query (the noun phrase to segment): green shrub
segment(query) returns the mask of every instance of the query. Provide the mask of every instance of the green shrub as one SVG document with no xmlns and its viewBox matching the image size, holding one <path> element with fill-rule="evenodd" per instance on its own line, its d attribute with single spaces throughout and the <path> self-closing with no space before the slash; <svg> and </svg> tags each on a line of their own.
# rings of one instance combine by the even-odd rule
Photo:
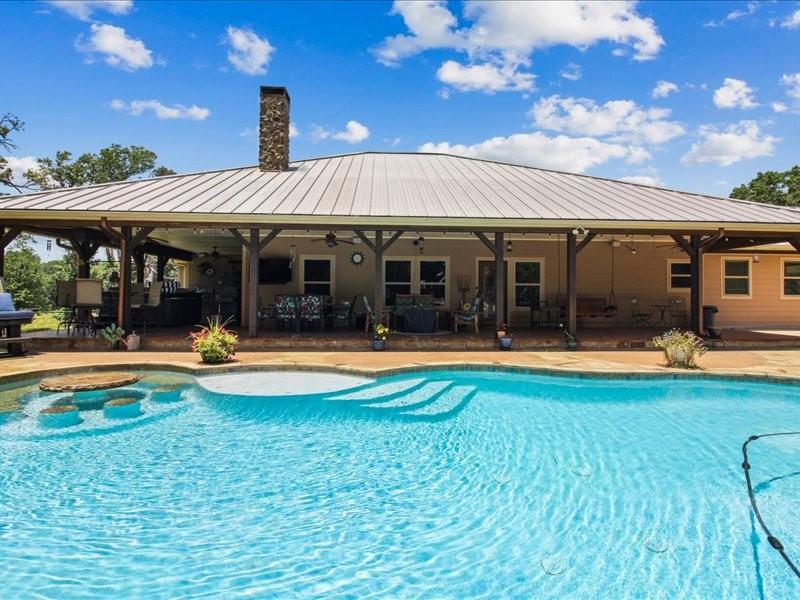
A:
<svg viewBox="0 0 800 600">
<path fill-rule="evenodd" d="M 208 319 L 208 325 L 200 327 L 199 331 L 190 332 L 189 337 L 192 343 L 192 350 L 199 353 L 203 362 L 215 364 L 230 360 L 235 353 L 238 342 L 238 335 L 225 327 L 229 321 L 220 324 L 219 318 L 215 316 Z"/>
</svg>

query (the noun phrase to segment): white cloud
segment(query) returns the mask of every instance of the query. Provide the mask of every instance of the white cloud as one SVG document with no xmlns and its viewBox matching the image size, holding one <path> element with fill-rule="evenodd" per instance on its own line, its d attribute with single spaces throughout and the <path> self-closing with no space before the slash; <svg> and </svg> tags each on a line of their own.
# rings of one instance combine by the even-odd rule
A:
<svg viewBox="0 0 800 600">
<path fill-rule="evenodd" d="M 289 138 L 295 138 L 299 136 L 300 132 L 297 126 L 292 122 L 290 122 L 289 127 Z"/>
<path fill-rule="evenodd" d="M 131 116 L 140 116 L 146 111 L 152 111 L 156 118 L 163 120 L 183 119 L 199 121 L 204 120 L 209 117 L 211 113 L 209 109 L 200 107 L 196 105 L 186 106 L 179 104 L 168 106 L 155 99 L 145 100 L 134 100 L 130 102 L 125 102 L 119 99 L 111 100 L 110 107 L 115 110 L 125 112 Z"/>
<path fill-rule="evenodd" d="M 595 137 L 608 137 L 611 142 L 630 142 L 642 144 L 661 144 L 684 134 L 684 128 L 680 123 L 667 120 L 671 113 L 670 109 L 660 108 L 644 108 L 629 100 L 614 100 L 601 105 L 596 104 L 593 100 L 585 98 L 562 97 L 557 94 L 536 101 L 530 112 L 534 124 L 541 128 L 578 135 L 586 135 Z"/>
<path fill-rule="evenodd" d="M 11 181 L 19 185 L 25 183 L 24 173 L 30 170 L 34 170 L 38 169 L 38 165 L 36 157 L 30 156 L 20 157 L 8 156 L 4 156 L 6 163 L 3 168 L 11 168 Z"/>
<path fill-rule="evenodd" d="M 318 142 L 328 139 L 333 139 L 346 142 L 352 144 L 356 144 L 365 140 L 369 137 L 370 133 L 368 128 L 355 120 L 351 120 L 346 123 L 345 129 L 341 131 L 335 131 L 327 129 L 315 124 L 312 125 L 310 136 L 313 141 Z"/>
<path fill-rule="evenodd" d="M 236 70 L 249 75 L 263 75 L 275 50 L 270 44 L 267 38 L 262 38 L 249 28 L 239 28 L 232 26 L 227 26 L 225 42 L 231 46 L 227 54 L 228 61 L 233 65 Z"/>
<path fill-rule="evenodd" d="M 663 185 L 661 181 L 656 176 L 646 175 L 634 175 L 628 176 L 620 177 L 620 180 L 632 183 L 653 186 L 658 186 Z"/>
<path fill-rule="evenodd" d="M 466 66 L 453 61 L 446 61 L 439 70 L 441 79 L 442 68 L 451 63 L 445 70 L 465 90 L 531 90 L 533 75 L 519 70 L 530 65 L 531 55 L 535 50 L 562 44 L 584 49 L 604 40 L 632 50 L 635 61 L 655 58 L 664 43 L 652 19 L 637 14 L 635 2 L 597 2 L 575 1 L 553 2 L 495 2 L 484 0 L 469 0 L 463 4 L 463 19 L 471 23 L 462 27 L 443 0 L 408 1 L 396 0 L 391 13 L 402 17 L 409 33 L 387 37 L 374 51 L 377 60 L 386 66 L 397 66 L 403 59 L 430 49 L 447 49 L 465 53 L 469 60 Z M 504 74 L 506 83 L 498 83 L 498 74 Z M 487 81 L 487 86 L 479 87 L 479 80 Z"/>
<path fill-rule="evenodd" d="M 796 29 L 800 28 L 800 8 L 793 13 L 784 18 L 780 23 L 781 27 L 789 29 Z"/>
<path fill-rule="evenodd" d="M 651 93 L 652 97 L 657 99 L 666 97 L 670 94 L 678 91 L 679 89 L 678 85 L 672 82 L 664 80 L 659 80 L 656 84 Z"/>
<path fill-rule="evenodd" d="M 85 43 L 82 35 L 76 39 L 76 48 L 80 51 L 86 53 L 88 62 L 94 62 L 94 54 L 100 54 L 105 62 L 111 66 L 131 71 L 151 67 L 154 63 L 151 52 L 141 40 L 129 37 L 123 28 L 105 24 L 91 24 L 90 29 L 90 37 Z"/>
<path fill-rule="evenodd" d="M 786 94 L 792 101 L 792 111 L 800 111 L 800 72 L 791 74 L 783 74 L 780 80 L 780 85 L 786 89 Z M 776 103 L 780 105 L 784 103 Z"/>
<path fill-rule="evenodd" d="M 84 21 L 89 21 L 95 11 L 105 11 L 114 15 L 123 15 L 129 13 L 133 7 L 133 0 L 49 0 L 48 4 L 74 17 Z"/>
<path fill-rule="evenodd" d="M 736 9 L 730 12 L 722 19 L 718 21 L 711 20 L 703 24 L 704 27 L 719 27 L 723 26 L 728 22 L 735 21 L 755 13 L 759 7 L 759 2 L 755 1 L 749 1 L 744 10 L 740 9 Z"/>
<path fill-rule="evenodd" d="M 629 156 L 629 149 L 621 145 L 608 143 L 589 137 L 574 138 L 562 135 L 551 137 L 541 132 L 519 133 L 506 137 L 498 136 L 473 145 L 453 144 L 446 142 L 435 143 L 429 142 L 419 147 L 420 152 L 437 152 L 489 159 L 544 168 L 581 172 L 612 159 L 623 159 Z"/>
<path fill-rule="evenodd" d="M 384 138 L 383 141 L 391 147 L 397 147 L 402 142 L 402 138 L 398 137 L 394 137 L 396 138 Z"/>
<path fill-rule="evenodd" d="M 507 65 L 481 64 L 462 65 L 455 61 L 449 60 L 444 62 L 437 72 L 437 76 L 442 82 L 450 85 L 460 91 L 481 91 L 491 94 L 500 91 L 509 91 L 530 90 L 534 89 L 534 78 L 533 74 L 520 72 L 515 68 Z"/>
<path fill-rule="evenodd" d="M 576 81 L 580 79 L 582 75 L 582 71 L 581 66 L 575 63 L 569 63 L 566 67 L 559 72 L 562 77 L 571 81 Z"/>
<path fill-rule="evenodd" d="M 699 129 L 700 140 L 692 145 L 688 153 L 681 158 L 682 164 L 715 164 L 721 166 L 728 166 L 743 160 L 773 155 L 776 143 L 781 139 L 771 136 L 762 134 L 758 125 L 755 121 L 743 120 L 738 123 L 730 125 L 723 130 L 710 126 L 704 126 Z"/>
<path fill-rule="evenodd" d="M 437 91 L 437 96 L 441 98 L 441 99 L 448 100 L 450 97 L 450 90 L 447 88 L 442 88 Z"/>
<path fill-rule="evenodd" d="M 717 107 L 722 109 L 735 108 L 749 109 L 758 106 L 753 97 L 754 90 L 745 81 L 732 78 L 725 78 L 721 87 L 715 90 L 713 98 L 713 102 Z"/>
<path fill-rule="evenodd" d="M 787 112 L 788 108 L 786 104 L 782 102 L 775 102 L 771 103 L 771 105 L 772 110 L 776 113 L 782 113 Z"/>
</svg>

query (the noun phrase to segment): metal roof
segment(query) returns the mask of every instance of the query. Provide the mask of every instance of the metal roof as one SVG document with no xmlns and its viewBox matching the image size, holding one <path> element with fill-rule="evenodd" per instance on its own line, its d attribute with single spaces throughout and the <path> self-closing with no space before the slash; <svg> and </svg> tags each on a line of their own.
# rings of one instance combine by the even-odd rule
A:
<svg viewBox="0 0 800 600">
<path fill-rule="evenodd" d="M 444 154 L 367 152 L 296 161 L 284 172 L 263 172 L 254 166 L 55 190 L 0 198 L 0 218 L 23 215 L 34 219 L 58 213 L 60 218 L 98 216 L 163 218 L 172 221 L 189 215 L 216 218 L 222 222 L 267 222 L 267 218 L 301 220 L 308 217 L 309 222 L 341 222 L 343 218 L 383 218 L 393 222 L 400 218 L 455 222 L 462 220 L 485 220 L 592 223 L 601 222 L 745 224 L 800 225 L 800 210 L 726 198 L 703 195 L 614 180 Z"/>
</svg>

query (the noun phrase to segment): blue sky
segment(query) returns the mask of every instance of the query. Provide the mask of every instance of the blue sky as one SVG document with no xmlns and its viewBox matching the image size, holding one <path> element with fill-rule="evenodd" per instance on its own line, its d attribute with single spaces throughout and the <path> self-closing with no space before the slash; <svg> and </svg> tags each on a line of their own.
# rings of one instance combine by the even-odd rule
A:
<svg viewBox="0 0 800 600">
<path fill-rule="evenodd" d="M 440 150 L 722 195 L 760 170 L 788 168 L 800 160 L 800 2 L 679 2 L 526 4 L 467 2 L 258 3 L 254 2 L 31 2 L 0 2 L 7 59 L 0 97 L 0 112 L 13 112 L 28 123 L 12 156 L 20 167 L 59 149 L 94 151 L 112 143 L 145 145 L 158 153 L 160 162 L 180 172 L 255 164 L 258 85 L 286 85 L 292 97 L 292 120 L 298 132 L 291 140 L 292 159 L 365 150 Z"/>
</svg>

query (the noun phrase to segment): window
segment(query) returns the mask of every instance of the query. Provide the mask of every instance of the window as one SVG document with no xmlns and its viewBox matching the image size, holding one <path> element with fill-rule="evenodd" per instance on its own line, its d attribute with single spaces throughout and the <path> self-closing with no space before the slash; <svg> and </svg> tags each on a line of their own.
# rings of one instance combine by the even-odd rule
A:
<svg viewBox="0 0 800 600">
<path fill-rule="evenodd" d="M 670 259 L 668 262 L 668 292 L 689 290 L 691 286 L 690 262 L 688 260 Z"/>
<path fill-rule="evenodd" d="M 412 261 L 409 259 L 391 259 L 384 262 L 385 302 L 387 306 L 393 306 L 395 302 L 395 298 L 397 294 L 408 294 L 412 293 Z"/>
<path fill-rule="evenodd" d="M 740 259 L 723 259 L 723 297 L 734 297 L 749 298 L 751 293 L 750 286 L 750 259 Z"/>
<path fill-rule="evenodd" d="M 335 267 L 333 257 L 302 257 L 301 262 L 301 293 L 308 294 L 316 294 L 330 296 L 334 296 Z"/>
<path fill-rule="evenodd" d="M 446 260 L 434 260 L 420 259 L 419 264 L 419 288 L 421 294 L 428 294 L 432 295 L 436 304 L 442 305 L 446 305 L 446 287 L 447 265 Z"/>
<path fill-rule="evenodd" d="M 532 305 L 538 305 L 541 297 L 542 265 L 540 261 L 517 260 L 514 264 L 514 306 L 518 308 L 530 307 Z"/>
<path fill-rule="evenodd" d="M 447 277 L 449 269 L 449 257 L 393 257 L 384 259 L 384 278 L 385 302 L 387 306 L 394 306 L 397 294 L 431 294 L 434 298 L 434 302 L 438 305 L 444 306 L 448 305 L 449 295 L 449 285 Z"/>
<path fill-rule="evenodd" d="M 783 281 L 782 290 L 783 297 L 795 297 L 800 298 L 800 260 L 782 259 L 782 277 Z"/>
</svg>

